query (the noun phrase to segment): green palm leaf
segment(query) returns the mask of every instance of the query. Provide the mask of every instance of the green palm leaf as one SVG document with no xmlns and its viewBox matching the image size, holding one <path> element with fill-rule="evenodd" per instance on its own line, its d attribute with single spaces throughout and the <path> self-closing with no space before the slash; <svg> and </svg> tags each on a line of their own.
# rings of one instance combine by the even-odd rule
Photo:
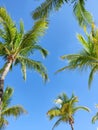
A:
<svg viewBox="0 0 98 130">
<path fill-rule="evenodd" d="M 72 5 L 73 3 L 73 11 L 75 15 L 75 16 L 77 19 L 80 26 L 82 26 L 86 25 L 91 24 L 93 20 L 92 21 L 92 17 L 91 15 L 85 8 L 85 3 L 84 1 L 86 0 L 45 0 L 45 2 L 44 2 L 38 7 L 34 10 L 32 15 L 35 20 L 40 18 L 47 17 L 48 17 L 51 12 L 55 10 L 55 11 L 59 10 L 64 3 L 69 3 L 69 1 Z"/>
<path fill-rule="evenodd" d="M 2 130 L 8 125 L 8 121 L 2 117 L 0 117 L 0 130 Z"/>
<path fill-rule="evenodd" d="M 96 114 L 92 119 L 92 123 L 94 124 L 98 119 L 98 111 Z"/>
<path fill-rule="evenodd" d="M 54 130 L 55 126 L 56 128 L 61 122 L 62 124 L 62 118 L 61 118 L 59 119 L 58 119 L 54 125 L 53 124 L 52 130 Z"/>
<path fill-rule="evenodd" d="M 8 14 L 5 8 L 1 7 L 0 8 L 0 24 L 2 24 L 4 28 L 5 32 L 6 36 L 5 34 L 6 38 L 5 36 L 5 41 L 8 41 L 9 43 L 15 38 L 16 28 L 14 23 L 11 18 Z"/>
<path fill-rule="evenodd" d="M 90 73 L 88 82 L 89 84 L 89 89 L 90 87 L 95 73 L 98 69 L 98 65 L 95 65 L 92 69 Z"/>
<path fill-rule="evenodd" d="M 68 2 L 68 0 L 46 0 L 46 1 L 42 3 L 39 7 L 37 7 L 33 13 L 33 18 L 36 19 L 40 18 L 47 17 L 52 10 L 59 10 L 60 8 L 64 3 L 64 2 Z"/>
<path fill-rule="evenodd" d="M 23 36 L 23 39 L 21 44 L 21 48 L 24 48 L 22 47 L 33 45 L 37 43 L 39 38 L 39 37 L 44 35 L 45 31 L 48 27 L 48 21 L 46 19 L 42 19 L 36 22 L 35 23 L 32 29 L 33 30 L 31 30 Z"/>
<path fill-rule="evenodd" d="M 4 115 L 10 117 L 8 116 L 13 116 L 18 117 L 22 114 L 26 113 L 26 109 L 25 111 L 22 106 L 17 105 L 17 106 L 10 107 L 6 109 L 3 111 L 2 112 L 2 117 Z"/>
<path fill-rule="evenodd" d="M 83 26 L 86 25 L 86 26 L 92 23 L 93 22 L 91 14 L 85 9 L 85 4 L 84 0 L 78 0 L 78 2 L 75 2 L 74 6 L 73 7 L 73 11 L 78 21 L 79 25 Z M 75 1 L 76 1 L 77 0 L 75 0 Z"/>
<path fill-rule="evenodd" d="M 46 82 L 48 80 L 48 76 L 46 70 L 46 69 L 41 62 L 33 60 L 30 59 L 22 56 L 19 56 L 18 59 L 21 64 L 21 62 L 25 63 L 26 67 L 29 69 L 33 69 L 37 71 L 42 77 Z"/>
</svg>

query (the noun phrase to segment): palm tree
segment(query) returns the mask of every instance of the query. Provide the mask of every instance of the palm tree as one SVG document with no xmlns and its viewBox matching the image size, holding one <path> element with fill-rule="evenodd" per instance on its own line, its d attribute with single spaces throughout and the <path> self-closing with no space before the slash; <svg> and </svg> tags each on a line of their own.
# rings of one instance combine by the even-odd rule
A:
<svg viewBox="0 0 98 130">
<path fill-rule="evenodd" d="M 58 119 L 54 125 L 52 129 L 53 129 L 57 126 L 62 122 L 69 123 L 71 127 L 72 130 L 74 130 L 73 123 L 74 125 L 74 117 L 73 117 L 75 113 L 79 110 L 85 110 L 89 112 L 90 111 L 87 107 L 81 106 L 76 106 L 77 101 L 78 103 L 78 98 L 72 94 L 71 98 L 67 98 L 69 97 L 64 93 L 59 96 L 58 97 L 55 101 L 56 105 L 57 103 L 60 105 L 57 105 L 48 111 L 47 114 L 49 116 L 50 120 L 56 117 L 58 118 Z"/>
<path fill-rule="evenodd" d="M 31 59 L 31 54 L 33 54 L 35 50 L 39 50 L 43 57 L 46 57 L 48 53 L 46 49 L 45 49 L 39 45 L 38 44 L 39 37 L 44 35 L 45 31 L 46 30 L 48 25 L 48 21 L 45 19 L 40 19 L 39 21 L 35 22 L 34 27 L 33 25 L 32 29 L 25 33 L 24 30 L 24 26 L 22 21 L 20 21 L 20 27 L 21 28 L 17 29 L 15 24 L 12 20 L 8 13 L 7 12 L 5 8 L 1 7 L 0 8 L 0 55 L 4 60 L 5 64 L 4 65 L 0 71 L 0 100 L 2 96 L 4 83 L 3 83 L 6 76 L 9 71 L 9 70 L 13 69 L 13 66 L 18 65 L 20 65 L 22 70 L 24 80 L 25 78 L 26 80 L 26 70 L 27 68 L 32 70 L 33 69 L 39 73 L 45 81 L 48 79 L 47 73 L 46 69 L 40 61 L 38 61 Z"/>
<path fill-rule="evenodd" d="M 4 92 L 3 94 L 3 98 L 1 107 L 2 107 L 0 118 L 0 130 L 3 128 L 5 128 L 6 124 L 7 126 L 9 122 L 8 121 L 6 118 L 6 117 L 13 116 L 17 118 L 18 117 L 22 114 L 23 114 L 27 113 L 25 109 L 24 111 L 24 108 L 22 106 L 18 105 L 13 106 L 9 107 L 10 103 L 11 103 L 11 99 L 13 94 L 13 89 L 11 87 L 7 87 Z"/>
<path fill-rule="evenodd" d="M 92 17 L 90 13 L 85 9 L 85 0 L 45 0 L 41 5 L 34 10 L 32 16 L 33 14 L 33 17 L 35 20 L 43 17 L 48 17 L 51 12 L 55 10 L 56 11 L 58 11 L 62 6 L 63 5 L 66 3 L 71 3 L 73 6 L 73 11 L 75 16 L 78 21 L 79 25 L 83 26 L 84 25 L 89 25 L 92 21 Z"/>
<path fill-rule="evenodd" d="M 68 65 L 67 65 L 64 67 L 58 70 L 57 72 L 64 71 L 65 69 L 69 69 L 72 70 L 77 69 L 86 70 L 88 67 L 91 71 L 90 72 L 88 83 L 90 88 L 91 83 L 93 79 L 94 74 L 98 71 L 98 29 L 94 26 L 96 25 L 92 24 L 92 28 L 89 34 L 86 30 L 87 29 L 84 29 L 85 33 L 85 39 L 82 35 L 78 34 L 77 37 L 80 42 L 81 43 L 83 48 L 80 52 L 76 54 L 72 54 L 61 56 L 62 59 L 67 60 L 68 60 Z"/>
</svg>

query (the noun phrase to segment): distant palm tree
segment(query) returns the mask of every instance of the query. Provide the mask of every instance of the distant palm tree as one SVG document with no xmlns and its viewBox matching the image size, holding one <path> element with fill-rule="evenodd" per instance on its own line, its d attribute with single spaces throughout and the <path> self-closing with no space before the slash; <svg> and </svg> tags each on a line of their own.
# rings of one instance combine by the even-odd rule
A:
<svg viewBox="0 0 98 130">
<path fill-rule="evenodd" d="M 33 55 L 34 51 L 39 50 L 43 57 L 46 57 L 48 53 L 46 49 L 42 48 L 39 44 L 38 46 L 38 41 L 39 37 L 44 35 L 45 31 L 46 30 L 48 25 L 48 21 L 45 19 L 41 19 L 35 23 L 32 29 L 25 33 L 24 30 L 24 26 L 22 21 L 20 22 L 20 26 L 19 30 L 17 29 L 15 24 L 12 20 L 8 13 L 7 12 L 5 8 L 1 7 L 0 8 L 0 57 L 2 57 L 4 59 L 5 63 L 2 69 L 0 69 L 0 99 L 1 99 L 3 91 L 3 84 L 5 77 L 9 71 L 10 70 L 16 65 L 20 65 L 23 74 L 23 78 L 26 79 L 26 69 L 36 70 L 42 77 L 45 81 L 48 79 L 47 73 L 46 69 L 41 62 L 34 60 L 30 59 L 32 58 L 31 55 L 32 53 Z"/>
<path fill-rule="evenodd" d="M 68 60 L 68 65 L 67 65 L 64 67 L 58 70 L 57 72 L 64 71 L 65 69 L 69 69 L 72 70 L 76 69 L 87 70 L 85 69 L 90 68 L 91 72 L 90 71 L 89 79 L 88 84 L 89 82 L 89 88 L 93 79 L 94 73 L 96 73 L 98 70 L 98 29 L 94 26 L 96 25 L 92 24 L 92 28 L 90 33 L 88 33 L 84 28 L 85 32 L 85 39 L 82 35 L 78 34 L 77 37 L 80 42 L 81 43 L 83 48 L 80 52 L 76 54 L 72 54 L 61 56 L 62 59 L 67 60 Z"/>
<path fill-rule="evenodd" d="M 18 105 L 13 106 L 9 107 L 10 103 L 11 103 L 11 99 L 13 94 L 13 89 L 9 87 L 8 86 L 3 94 L 3 98 L 1 107 L 2 109 L 1 108 L 0 122 L 0 130 L 3 128 L 5 128 L 6 124 L 7 126 L 9 122 L 8 121 L 6 118 L 7 117 L 13 116 L 16 117 L 20 116 L 21 114 L 25 114 L 26 113 L 26 109 L 25 111 L 24 108 L 22 106 Z"/>
<path fill-rule="evenodd" d="M 66 3 L 71 3 L 73 6 L 73 11 L 75 15 L 76 19 L 77 18 L 79 25 L 81 25 L 81 26 L 90 24 L 92 21 L 92 17 L 90 13 L 85 9 L 85 1 L 87 0 L 45 0 L 41 5 L 34 10 L 32 16 L 33 14 L 33 17 L 35 20 L 43 17 L 48 17 L 51 12 L 55 10 L 56 11 L 58 11 L 61 7 L 63 5 Z"/>
<path fill-rule="evenodd" d="M 49 116 L 50 120 L 56 117 L 58 118 L 58 119 L 54 125 L 52 129 L 53 129 L 61 123 L 63 122 L 71 124 L 70 125 L 72 130 L 74 130 L 73 123 L 74 125 L 74 117 L 73 117 L 75 113 L 79 110 L 85 110 L 89 112 L 89 109 L 87 107 L 81 106 L 76 106 L 76 102 L 78 102 L 78 98 L 76 96 L 72 95 L 71 98 L 68 98 L 66 94 L 64 93 L 59 96 L 58 97 L 55 101 L 55 103 L 58 103 L 59 105 L 59 106 L 57 105 L 48 111 L 47 114 Z"/>
</svg>

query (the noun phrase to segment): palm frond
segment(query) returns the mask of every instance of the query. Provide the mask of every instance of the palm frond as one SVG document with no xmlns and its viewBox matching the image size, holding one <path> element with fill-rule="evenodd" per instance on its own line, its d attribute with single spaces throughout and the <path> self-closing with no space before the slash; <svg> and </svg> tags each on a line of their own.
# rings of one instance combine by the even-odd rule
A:
<svg viewBox="0 0 98 130">
<path fill-rule="evenodd" d="M 57 107 L 55 107 L 51 109 L 47 112 L 47 114 L 50 120 L 52 120 L 55 116 L 59 116 L 61 113 L 59 108 Z"/>
<path fill-rule="evenodd" d="M 20 34 L 23 35 L 24 33 L 24 24 L 22 20 L 20 22 Z"/>
<path fill-rule="evenodd" d="M 92 121 L 93 125 L 98 119 L 98 111 L 94 117 L 93 115 Z"/>
<path fill-rule="evenodd" d="M 40 6 L 35 9 L 35 11 L 33 11 L 32 15 L 35 20 L 41 18 L 48 17 L 51 11 L 55 10 L 59 10 L 62 5 L 66 2 L 68 2 L 68 0 L 47 0 L 40 5 Z"/>
<path fill-rule="evenodd" d="M 8 121 L 1 116 L 0 119 L 0 130 L 2 130 L 8 125 Z"/>
<path fill-rule="evenodd" d="M 48 51 L 39 45 L 31 45 L 29 46 L 30 45 L 26 46 L 26 47 L 21 49 L 20 54 L 24 56 L 27 56 L 28 54 L 28 56 L 36 50 L 39 50 L 43 57 L 46 57 L 48 55 Z"/>
<path fill-rule="evenodd" d="M 81 106 L 77 106 L 79 107 L 75 107 L 73 110 L 73 114 L 74 113 L 79 110 L 84 110 L 88 112 L 90 112 L 90 109 L 87 107 Z"/>
<path fill-rule="evenodd" d="M 89 53 L 89 46 L 87 42 L 82 35 L 78 34 L 77 33 L 77 37 L 80 42 L 88 53 Z"/>
<path fill-rule="evenodd" d="M 87 25 L 85 26 L 90 25 L 91 25 L 91 24 L 93 21 L 91 14 L 85 9 L 85 4 L 84 0 L 79 0 L 76 2 L 74 2 L 73 11 L 75 15 L 76 19 L 77 18 L 79 25 L 83 27 L 83 26 Z M 77 0 L 75 0 L 75 1 L 76 1 Z"/>
<path fill-rule="evenodd" d="M 6 35 L 5 39 L 8 43 L 12 43 L 10 42 L 13 41 L 14 37 L 15 37 L 16 29 L 15 25 L 11 18 L 7 12 L 5 8 L 1 7 L 0 8 L 0 24 L 4 27 L 5 35 L 6 33 L 5 37 Z"/>
<path fill-rule="evenodd" d="M 45 19 L 40 19 L 39 21 L 35 22 L 34 26 L 33 26 L 32 30 L 28 31 L 25 35 L 24 33 L 23 39 L 21 43 L 21 48 L 25 48 L 24 47 L 36 44 L 38 41 L 39 37 L 43 36 L 45 32 L 48 27 L 48 21 Z"/>
<path fill-rule="evenodd" d="M 26 111 L 22 106 L 16 105 L 17 106 L 13 106 L 5 109 L 2 113 L 3 116 L 11 116 L 18 117 L 22 114 L 28 113 Z"/>
<path fill-rule="evenodd" d="M 23 79 L 26 80 L 26 64 L 23 62 L 21 62 L 21 66 L 23 75 Z"/>
<path fill-rule="evenodd" d="M 34 48 L 35 49 L 40 51 L 43 57 L 46 57 L 48 55 L 48 51 L 39 45 L 35 45 Z"/>
<path fill-rule="evenodd" d="M 62 121 L 62 118 L 58 119 L 54 125 L 53 124 L 52 130 L 54 130 L 54 128 L 58 126 Z"/>
<path fill-rule="evenodd" d="M 7 108 L 10 104 L 12 95 L 13 95 L 13 91 L 14 91 L 11 87 L 7 87 L 4 92 L 3 95 L 3 96 L 2 100 L 3 98 L 2 103 L 2 108 L 3 110 Z"/>
<path fill-rule="evenodd" d="M 92 79 L 93 81 L 94 74 L 98 69 L 98 65 L 95 65 L 91 70 L 89 77 L 88 83 L 89 85 L 89 89 L 91 87 Z"/>
<path fill-rule="evenodd" d="M 21 62 L 24 62 L 27 68 L 29 69 L 33 69 L 37 71 L 42 77 L 46 82 L 48 79 L 48 77 L 46 69 L 41 62 L 33 60 L 30 59 L 22 56 L 19 56 L 18 58 L 21 64 Z"/>
</svg>

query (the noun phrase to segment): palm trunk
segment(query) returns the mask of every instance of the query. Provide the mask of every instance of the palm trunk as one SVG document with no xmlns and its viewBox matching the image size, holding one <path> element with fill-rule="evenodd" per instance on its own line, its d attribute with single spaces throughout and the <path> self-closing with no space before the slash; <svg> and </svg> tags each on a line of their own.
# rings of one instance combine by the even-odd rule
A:
<svg viewBox="0 0 98 130">
<path fill-rule="evenodd" d="M 74 130 L 73 124 L 71 123 L 70 122 L 71 129 Z"/>
<path fill-rule="evenodd" d="M 0 110 L 1 112 L 1 108 L 2 98 L 4 86 L 4 81 L 5 77 L 9 71 L 10 68 L 12 63 L 12 60 L 8 61 L 8 62 L 4 68 L 4 69 L 1 75 L 0 80 Z"/>
<path fill-rule="evenodd" d="M 73 117 L 70 117 L 69 119 L 69 123 L 71 127 L 72 130 L 74 130 L 73 123 L 74 125 L 74 121 Z"/>
</svg>

